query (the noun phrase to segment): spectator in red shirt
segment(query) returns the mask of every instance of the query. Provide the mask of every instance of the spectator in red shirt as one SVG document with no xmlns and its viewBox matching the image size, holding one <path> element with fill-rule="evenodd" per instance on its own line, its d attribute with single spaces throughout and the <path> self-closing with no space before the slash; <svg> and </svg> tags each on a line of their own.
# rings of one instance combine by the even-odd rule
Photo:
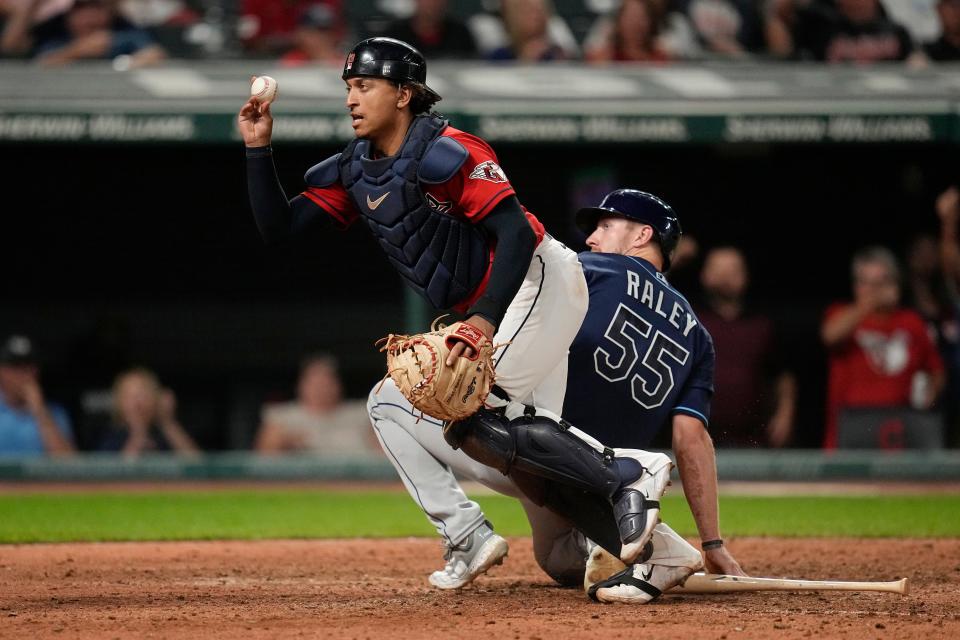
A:
<svg viewBox="0 0 960 640">
<path fill-rule="evenodd" d="M 890 251 L 882 247 L 871 247 L 856 253 L 852 262 L 854 301 L 850 303 L 837 303 L 827 309 L 821 329 L 821 339 L 829 351 L 829 369 L 826 430 L 824 448 L 836 449 L 838 418 L 841 410 L 848 407 L 894 407 L 911 405 L 911 392 L 915 375 L 922 372 L 929 374 L 929 382 L 917 408 L 930 409 L 945 384 L 943 363 L 920 314 L 900 306 L 900 274 L 896 259 Z"/>
<path fill-rule="evenodd" d="M 302 18 L 313 6 L 324 5 L 339 16 L 341 12 L 341 0 L 242 0 L 240 29 L 245 48 L 252 53 L 262 55 L 281 55 L 295 45 L 295 33 Z"/>
</svg>

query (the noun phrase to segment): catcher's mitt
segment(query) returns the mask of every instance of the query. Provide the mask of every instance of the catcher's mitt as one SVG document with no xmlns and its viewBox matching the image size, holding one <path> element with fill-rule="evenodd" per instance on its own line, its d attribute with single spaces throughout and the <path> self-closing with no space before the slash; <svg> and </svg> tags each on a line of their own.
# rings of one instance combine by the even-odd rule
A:
<svg viewBox="0 0 960 640">
<path fill-rule="evenodd" d="M 481 331 L 466 322 L 457 322 L 449 326 L 432 327 L 430 332 L 411 336 L 391 334 L 379 342 L 384 342 L 381 351 L 387 352 L 387 372 L 403 394 L 414 406 L 425 414 L 444 421 L 460 420 L 472 415 L 482 407 L 494 383 L 495 375 L 492 359 L 494 347 Z M 458 340 L 465 342 L 473 349 L 474 355 L 470 358 L 463 356 L 457 358 L 453 366 L 446 366 L 447 355 Z"/>
</svg>

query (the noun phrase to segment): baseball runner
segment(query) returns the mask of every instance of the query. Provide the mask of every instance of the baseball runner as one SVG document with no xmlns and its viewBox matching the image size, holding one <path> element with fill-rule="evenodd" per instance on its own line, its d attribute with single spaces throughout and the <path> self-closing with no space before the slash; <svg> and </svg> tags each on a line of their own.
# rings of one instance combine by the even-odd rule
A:
<svg viewBox="0 0 960 640">
<path fill-rule="evenodd" d="M 578 415 L 577 430 L 549 410 L 527 408 L 522 416 L 483 414 L 442 431 L 444 425 L 416 412 L 390 381 L 371 392 L 368 407 L 376 433 L 410 493 L 447 543 L 447 567 L 430 575 L 430 583 L 441 588 L 460 588 L 504 558 L 507 543 L 493 532 L 477 504 L 465 497 L 453 473 L 520 500 L 530 520 L 536 559 L 545 572 L 563 585 L 583 581 L 587 555 L 591 562 L 587 583 L 597 600 L 647 602 L 701 567 L 701 554 L 663 524 L 641 517 L 642 541 L 652 540 L 652 553 L 637 554 L 625 541 L 621 489 L 631 486 L 629 464 L 638 462 L 649 470 L 634 487 L 646 494 L 647 518 L 668 483 L 670 464 L 666 456 L 640 451 L 663 425 L 672 421 L 676 449 L 685 488 L 704 543 L 709 569 L 735 574 L 743 574 L 720 540 L 716 501 L 716 478 L 713 448 L 706 430 L 712 392 L 713 344 L 686 302 L 661 275 L 680 236 L 679 224 L 671 209 L 656 197 L 632 189 L 610 193 L 599 206 L 578 212 L 578 223 L 588 234 L 592 253 L 580 255 L 590 292 L 590 308 L 569 353 L 571 365 L 563 416 Z M 612 583 L 601 581 L 623 566 L 615 556 L 633 561 Z M 609 450 L 592 437 L 594 433 L 623 448 Z M 610 502 L 595 499 L 613 484 Z M 557 484 L 575 485 L 581 492 L 568 492 Z M 603 545 L 595 548 L 585 534 Z"/>
</svg>

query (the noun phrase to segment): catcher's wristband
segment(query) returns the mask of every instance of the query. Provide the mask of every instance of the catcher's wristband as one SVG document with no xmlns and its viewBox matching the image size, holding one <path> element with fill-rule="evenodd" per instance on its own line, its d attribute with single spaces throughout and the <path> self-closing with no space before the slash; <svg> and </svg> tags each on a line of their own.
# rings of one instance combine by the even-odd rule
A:
<svg viewBox="0 0 960 640">
<path fill-rule="evenodd" d="M 719 548 L 724 546 L 724 540 L 720 539 L 711 540 L 702 542 L 701 547 L 705 552 L 710 550 Z"/>
<path fill-rule="evenodd" d="M 272 148 L 270 144 L 265 146 L 251 147 L 245 147 L 246 158 L 255 158 L 268 157 L 272 155 Z"/>
</svg>

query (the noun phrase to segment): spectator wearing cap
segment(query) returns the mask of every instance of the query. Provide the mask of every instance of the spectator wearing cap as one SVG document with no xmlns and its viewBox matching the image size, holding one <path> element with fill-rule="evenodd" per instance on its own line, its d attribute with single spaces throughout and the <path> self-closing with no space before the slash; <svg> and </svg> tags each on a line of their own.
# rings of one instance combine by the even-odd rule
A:
<svg viewBox="0 0 960 640">
<path fill-rule="evenodd" d="M 476 42 L 468 27 L 462 22 L 448 15 L 448 0 L 417 0 L 415 12 L 411 17 L 391 23 L 383 35 L 410 43 L 430 60 L 446 58 L 475 58 L 478 53 Z"/>
<path fill-rule="evenodd" d="M 69 418 L 61 407 L 46 403 L 39 379 L 39 367 L 32 341 L 24 335 L 11 335 L 0 347 L 0 455 L 64 455 L 74 452 Z"/>
<path fill-rule="evenodd" d="M 343 26 L 336 11 L 330 5 L 316 4 L 309 7 L 303 12 L 292 35 L 293 48 L 283 55 L 279 61 L 285 66 L 298 66 L 311 63 L 320 62 L 341 64 L 344 56 L 342 44 L 343 38 Z"/>
</svg>

